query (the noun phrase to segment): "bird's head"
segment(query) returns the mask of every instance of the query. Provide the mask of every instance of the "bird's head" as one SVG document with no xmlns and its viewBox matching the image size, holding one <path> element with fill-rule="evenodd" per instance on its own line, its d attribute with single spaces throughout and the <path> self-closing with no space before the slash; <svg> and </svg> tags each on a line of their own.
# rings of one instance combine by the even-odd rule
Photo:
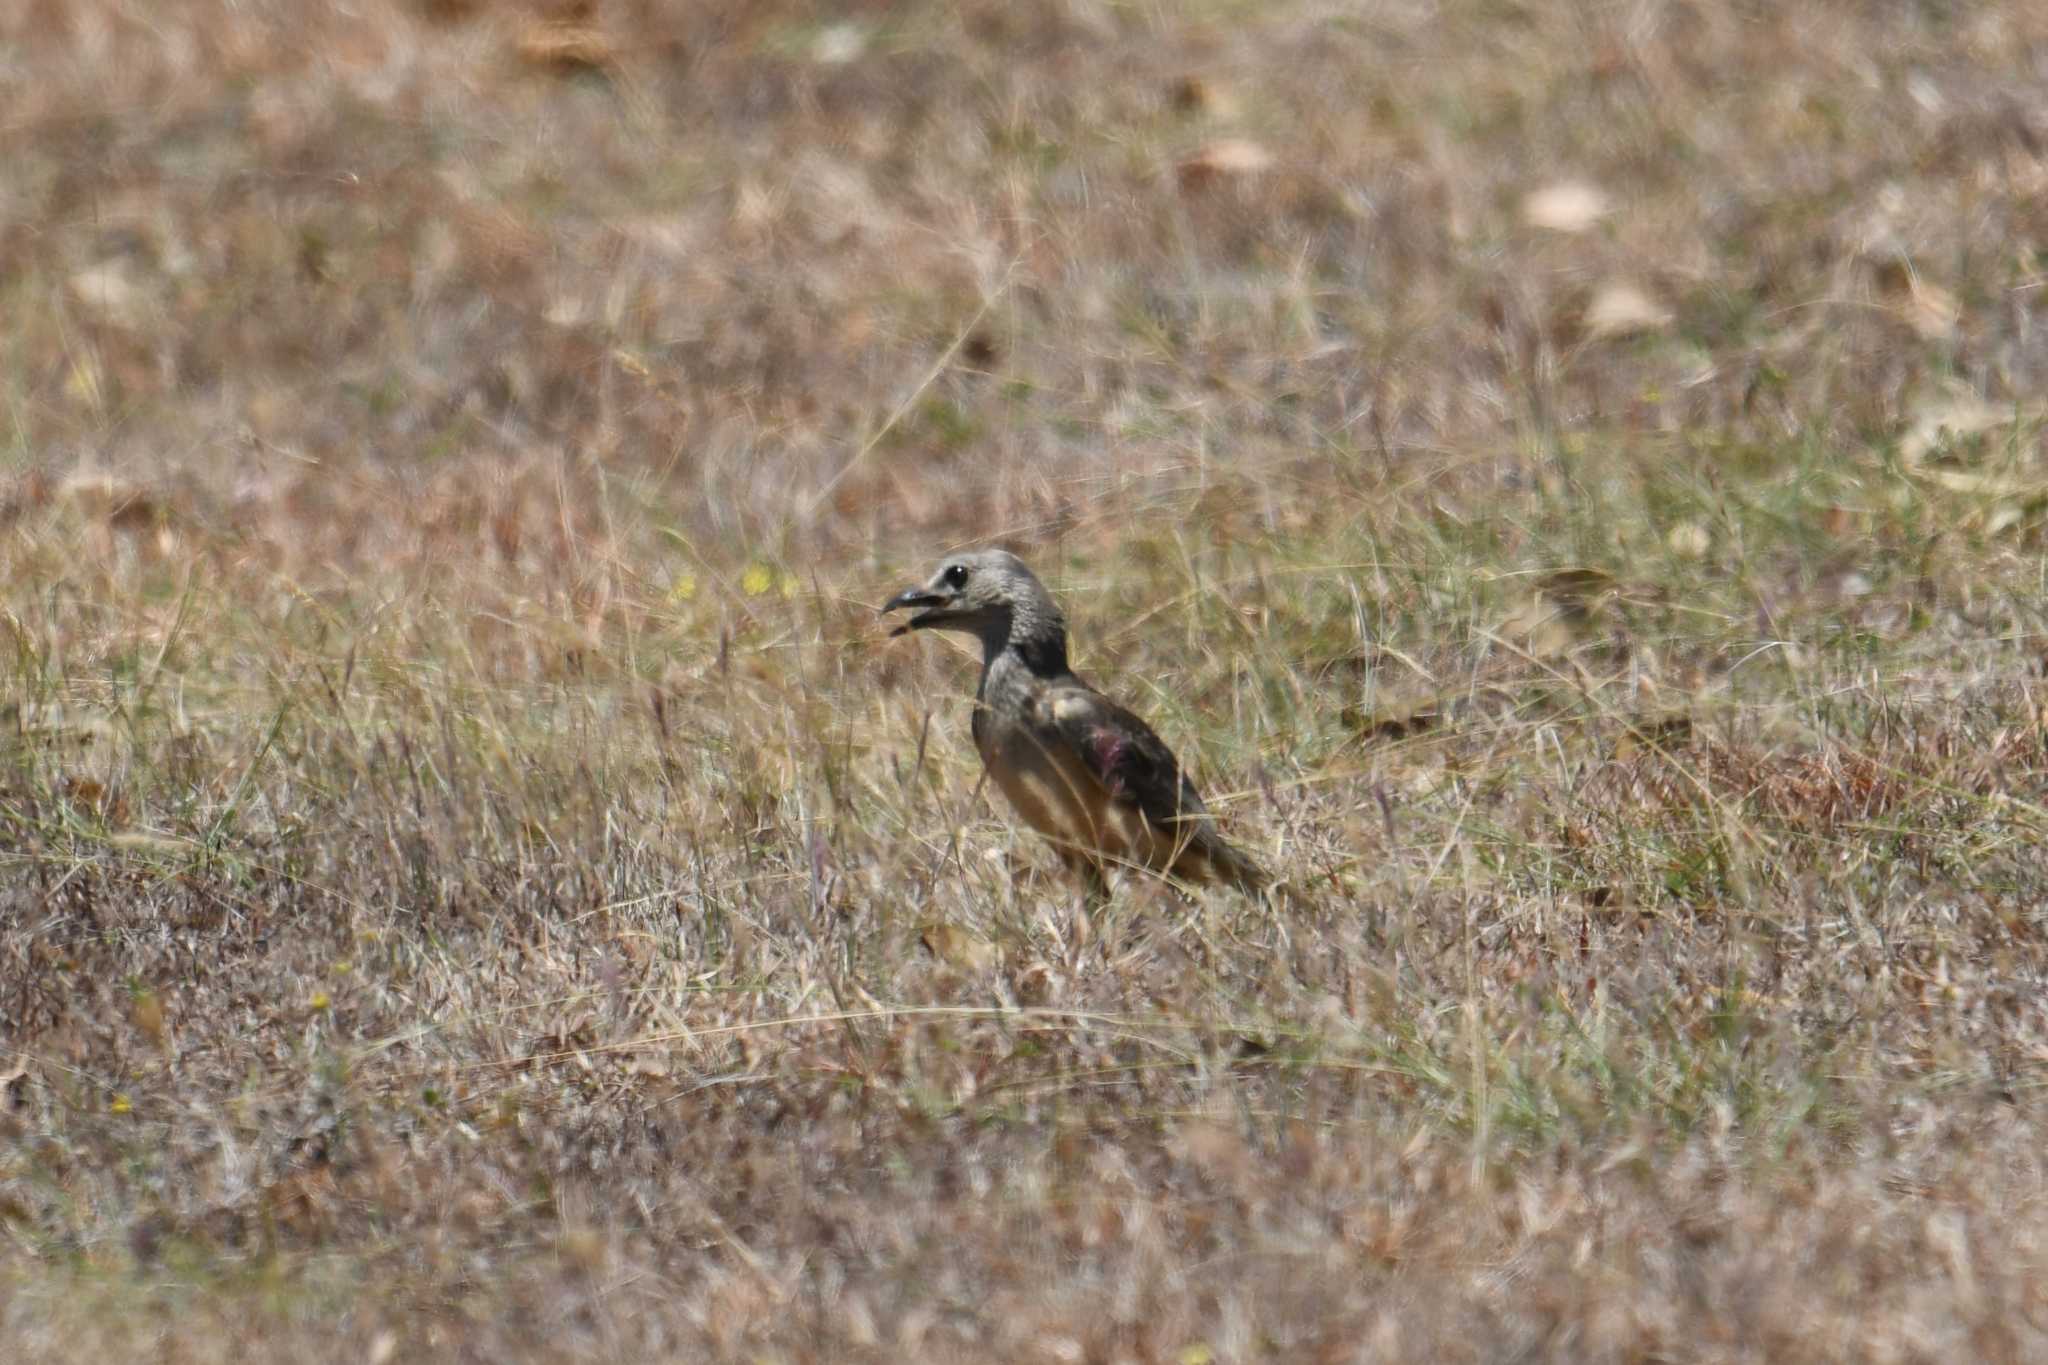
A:
<svg viewBox="0 0 2048 1365">
<path fill-rule="evenodd" d="M 1064 622 L 1053 599 L 1029 568 L 1013 554 L 1002 550 L 985 550 L 947 556 L 924 584 L 903 590 L 882 606 L 883 613 L 910 609 L 914 614 L 892 632 L 892 637 L 919 629 L 946 629 L 975 635 L 997 645 L 1019 633 L 1038 634 L 1050 632 L 1064 637 Z"/>
</svg>

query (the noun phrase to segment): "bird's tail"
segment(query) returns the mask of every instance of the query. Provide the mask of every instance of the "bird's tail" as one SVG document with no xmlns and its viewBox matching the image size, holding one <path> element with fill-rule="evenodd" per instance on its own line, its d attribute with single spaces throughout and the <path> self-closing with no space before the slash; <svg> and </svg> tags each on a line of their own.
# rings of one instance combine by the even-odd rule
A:
<svg viewBox="0 0 2048 1365">
<path fill-rule="evenodd" d="M 1262 866 L 1227 840 L 1213 828 L 1207 828 L 1197 841 L 1209 872 L 1217 880 L 1232 887 L 1254 901 L 1261 901 L 1276 908 L 1283 906 L 1298 910 L 1310 909 L 1314 904 L 1295 885 L 1275 878 Z"/>
<path fill-rule="evenodd" d="M 1261 898 L 1273 882 L 1266 870 L 1212 828 L 1204 828 L 1197 841 L 1207 865 L 1216 878 L 1254 899 Z"/>
</svg>

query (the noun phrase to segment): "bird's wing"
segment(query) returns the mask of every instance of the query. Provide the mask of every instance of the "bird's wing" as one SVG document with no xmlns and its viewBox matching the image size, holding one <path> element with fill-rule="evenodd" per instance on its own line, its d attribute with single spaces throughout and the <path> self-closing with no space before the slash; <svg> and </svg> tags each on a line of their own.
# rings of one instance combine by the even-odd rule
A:
<svg viewBox="0 0 2048 1365">
<path fill-rule="evenodd" d="M 1135 810 L 1172 851 L 1152 869 L 1196 880 L 1221 879 L 1256 897 L 1271 883 L 1266 872 L 1220 835 L 1202 799 L 1168 747 L 1140 717 L 1077 682 L 1049 688 L 1032 707 L 1043 742 L 1056 743 L 1101 789 L 1110 802 Z"/>
<path fill-rule="evenodd" d="M 1049 727 L 1105 790 L 1112 801 L 1137 808 L 1150 823 L 1164 831 L 1183 831 L 1183 838 L 1207 821 L 1208 811 L 1170 749 L 1140 717 L 1090 689 L 1077 685 L 1051 689 L 1041 702 Z"/>
</svg>

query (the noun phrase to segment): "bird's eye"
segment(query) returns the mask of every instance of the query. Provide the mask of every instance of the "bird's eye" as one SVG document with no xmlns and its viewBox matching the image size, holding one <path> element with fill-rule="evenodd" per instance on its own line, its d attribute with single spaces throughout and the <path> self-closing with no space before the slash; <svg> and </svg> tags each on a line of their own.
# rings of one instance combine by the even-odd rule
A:
<svg viewBox="0 0 2048 1365">
<path fill-rule="evenodd" d="M 947 567 L 942 576 L 943 581 L 948 587 L 956 589 L 964 587 L 970 574 L 964 565 L 955 564 Z"/>
</svg>

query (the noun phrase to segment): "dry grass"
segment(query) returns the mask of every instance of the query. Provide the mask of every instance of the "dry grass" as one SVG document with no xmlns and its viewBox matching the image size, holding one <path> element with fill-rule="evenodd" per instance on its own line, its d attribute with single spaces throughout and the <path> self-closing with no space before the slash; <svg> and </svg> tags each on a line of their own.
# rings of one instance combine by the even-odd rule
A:
<svg viewBox="0 0 2048 1365">
<path fill-rule="evenodd" d="M 2048 1356 L 2048 758 L 2042 706 L 2048 10 L 1985 5 L 900 3 L 31 2 L 0 10 L 0 618 L 10 661 L 0 775 L 0 1333 L 9 1359 L 1028 1360 L 2027 1360 Z M 945 546 L 996 539 L 1029 554 L 1070 606 L 1081 665 L 1193 756 L 1233 831 L 1304 893 L 1288 912 L 1129 885 L 1098 923 L 985 796 L 964 737 L 967 660 L 933 640 L 885 643 L 871 608 Z"/>
</svg>

